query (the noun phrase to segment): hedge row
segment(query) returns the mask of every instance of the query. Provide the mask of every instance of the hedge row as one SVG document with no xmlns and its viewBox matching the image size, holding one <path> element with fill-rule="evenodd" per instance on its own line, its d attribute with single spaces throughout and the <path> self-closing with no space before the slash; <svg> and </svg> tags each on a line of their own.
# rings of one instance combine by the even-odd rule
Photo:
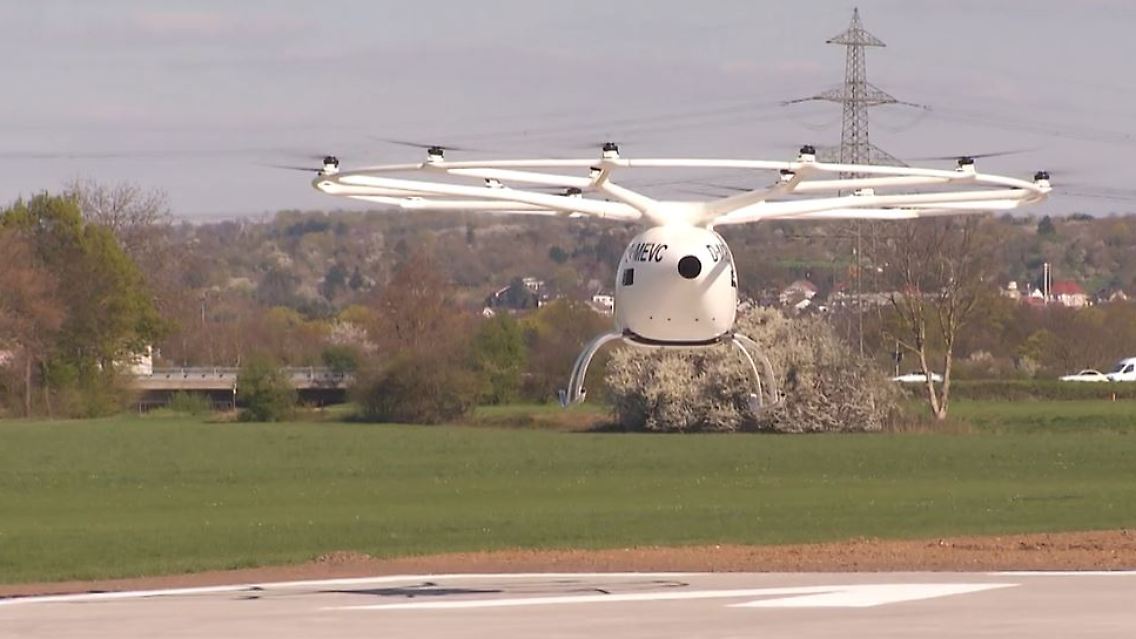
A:
<svg viewBox="0 0 1136 639">
<path fill-rule="evenodd" d="M 1136 382 L 1064 382 L 1056 380 L 952 380 L 952 398 L 982 400 L 1028 400 L 1032 399 L 1059 400 L 1121 399 L 1136 399 Z M 917 394 L 922 389 L 912 389 Z"/>
</svg>

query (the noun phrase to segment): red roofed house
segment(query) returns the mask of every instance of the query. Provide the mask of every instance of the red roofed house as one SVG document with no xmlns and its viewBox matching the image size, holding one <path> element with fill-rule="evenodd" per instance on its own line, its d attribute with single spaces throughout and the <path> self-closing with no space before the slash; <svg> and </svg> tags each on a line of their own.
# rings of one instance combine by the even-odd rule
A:
<svg viewBox="0 0 1136 639">
<path fill-rule="evenodd" d="M 814 284 L 807 280 L 803 279 L 797 279 L 779 293 L 779 300 L 782 305 L 796 307 L 802 303 L 810 301 L 816 296 L 818 289 Z M 807 303 L 797 309 L 799 309 L 809 305 Z"/>
<path fill-rule="evenodd" d="M 1089 305 L 1089 296 L 1078 283 L 1072 280 L 1059 280 L 1052 283 L 1050 294 L 1053 301 L 1068 307 L 1080 308 Z"/>
</svg>

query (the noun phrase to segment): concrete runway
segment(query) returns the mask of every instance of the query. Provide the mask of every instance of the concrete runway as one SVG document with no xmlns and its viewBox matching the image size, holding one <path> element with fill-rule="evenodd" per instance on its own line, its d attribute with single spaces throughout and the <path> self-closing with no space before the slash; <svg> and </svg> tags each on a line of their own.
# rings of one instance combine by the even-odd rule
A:
<svg viewBox="0 0 1136 639">
<path fill-rule="evenodd" d="M 677 638 L 888 638 L 1027 637 L 1136 638 L 1136 572 L 1084 573 L 659 573 L 427 575 L 298 582 L 119 593 L 105 593 L 0 600 L 0 634 L 1 638 L 122 637 L 302 638 L 345 637 L 489 637 L 511 639 L 578 637 Z"/>
</svg>

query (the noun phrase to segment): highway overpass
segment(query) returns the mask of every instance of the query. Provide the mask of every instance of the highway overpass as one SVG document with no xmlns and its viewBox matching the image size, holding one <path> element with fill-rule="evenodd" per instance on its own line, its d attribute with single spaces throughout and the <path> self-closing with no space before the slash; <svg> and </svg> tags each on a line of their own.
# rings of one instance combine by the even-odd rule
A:
<svg viewBox="0 0 1136 639">
<path fill-rule="evenodd" d="M 206 395 L 215 406 L 231 408 L 239 400 L 240 394 L 238 379 L 240 369 L 235 367 L 187 367 L 183 368 L 155 368 L 149 373 L 134 376 L 132 386 L 140 392 L 139 405 L 140 410 L 168 404 L 173 394 L 179 391 Z M 346 402 L 346 390 L 352 379 L 350 375 L 319 367 L 288 367 L 283 369 L 292 385 L 297 391 L 301 402 L 320 405 Z"/>
</svg>

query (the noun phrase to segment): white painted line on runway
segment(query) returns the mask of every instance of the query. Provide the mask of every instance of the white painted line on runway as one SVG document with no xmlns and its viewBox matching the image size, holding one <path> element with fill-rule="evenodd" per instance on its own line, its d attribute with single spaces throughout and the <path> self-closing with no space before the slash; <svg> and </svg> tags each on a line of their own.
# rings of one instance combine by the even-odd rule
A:
<svg viewBox="0 0 1136 639">
<path fill-rule="evenodd" d="M 990 572 L 985 574 L 992 576 L 1043 576 L 1066 577 L 1076 577 L 1080 576 L 1091 577 L 1106 576 L 1110 577 L 1117 576 L 1136 576 L 1136 570 L 1124 570 L 1108 571 L 1012 571 Z"/>
<path fill-rule="evenodd" d="M 251 585 L 237 585 L 235 586 L 220 586 L 143 591 L 129 591 L 88 593 L 69 595 L 51 595 L 0 599 L 0 606 L 37 603 L 60 603 L 106 601 L 147 597 L 154 596 L 168 596 L 214 594 L 245 591 L 252 587 Z"/>
<path fill-rule="evenodd" d="M 607 573 L 482 573 L 399 575 L 357 578 L 252 583 L 217 586 L 89 593 L 0 598 L 0 606 L 41 603 L 77 603 L 153 597 L 232 593 L 246 591 L 254 589 L 359 586 L 428 580 L 481 579 L 559 579 L 582 578 L 596 579 L 601 578 L 667 578 L 686 577 L 697 573 L 669 572 L 611 572 Z"/>
<path fill-rule="evenodd" d="M 1018 585 L 1007 583 L 995 583 L 991 584 L 867 584 L 844 587 L 837 590 L 824 593 L 762 600 L 731 605 L 731 607 L 776 608 L 800 608 L 827 607 L 860 608 L 979 592 L 1010 587 Z"/>
<path fill-rule="evenodd" d="M 717 590 L 668 591 L 649 593 L 531 597 L 459 600 L 329 607 L 322 610 L 435 610 L 603 603 L 649 602 L 728 598 L 773 597 L 777 598 L 732 605 L 738 607 L 866 607 L 1016 586 L 1010 583 L 990 583 L 986 584 L 869 584 Z"/>
</svg>

